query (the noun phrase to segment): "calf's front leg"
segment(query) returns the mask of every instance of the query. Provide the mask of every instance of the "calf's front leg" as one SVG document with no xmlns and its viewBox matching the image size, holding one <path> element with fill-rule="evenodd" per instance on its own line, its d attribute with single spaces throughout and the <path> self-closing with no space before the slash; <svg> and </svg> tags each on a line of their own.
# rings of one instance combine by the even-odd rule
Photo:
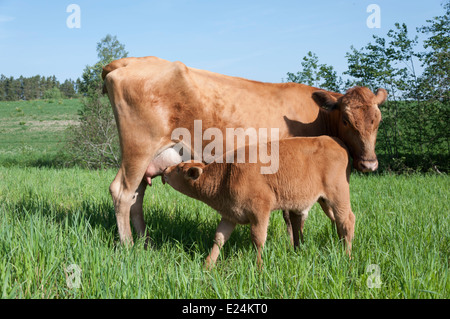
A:
<svg viewBox="0 0 450 319">
<path fill-rule="evenodd" d="M 219 255 L 221 249 L 225 243 L 229 238 L 236 225 L 236 224 L 222 217 L 221 221 L 220 221 L 216 231 L 214 242 L 210 255 L 207 258 L 205 264 L 206 268 L 211 268 L 215 263 Z"/>
</svg>

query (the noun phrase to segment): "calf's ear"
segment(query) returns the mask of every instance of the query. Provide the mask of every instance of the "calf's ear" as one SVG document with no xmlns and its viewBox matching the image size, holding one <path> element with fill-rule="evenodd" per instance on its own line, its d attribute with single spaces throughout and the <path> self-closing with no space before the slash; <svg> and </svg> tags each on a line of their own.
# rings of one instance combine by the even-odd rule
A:
<svg viewBox="0 0 450 319">
<path fill-rule="evenodd" d="M 190 167 L 186 173 L 186 177 L 191 179 L 196 181 L 203 172 L 202 168 L 195 166 L 191 167 Z"/>
<path fill-rule="evenodd" d="M 328 109 L 334 109 L 337 105 L 337 99 L 336 94 L 331 94 L 330 92 L 324 91 L 317 91 L 313 92 L 312 97 L 317 104 L 322 107 L 324 107 Z"/>
</svg>

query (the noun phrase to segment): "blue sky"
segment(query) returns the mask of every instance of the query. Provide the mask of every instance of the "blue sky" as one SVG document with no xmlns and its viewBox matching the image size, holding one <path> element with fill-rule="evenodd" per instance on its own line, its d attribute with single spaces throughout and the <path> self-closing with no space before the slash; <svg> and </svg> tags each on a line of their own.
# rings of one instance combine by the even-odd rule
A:
<svg viewBox="0 0 450 319">
<path fill-rule="evenodd" d="M 405 22 L 411 33 L 415 34 L 415 28 L 425 24 L 426 20 L 443 13 L 442 0 L 414 0 L 408 1 L 388 0 L 282 1 L 252 1 L 193 1 L 168 1 L 58 0 L 48 1 L 0 0 L 0 73 L 9 76 L 55 75 L 60 80 L 80 77 L 85 66 L 94 64 L 97 60 L 96 43 L 107 34 L 117 35 L 120 42 L 124 44 L 130 56 L 143 56 L 152 55 L 172 61 L 179 60 L 189 66 L 235 76 L 270 82 L 281 82 L 288 72 L 299 71 L 302 57 L 309 51 L 316 53 L 320 62 L 332 65 L 340 73 L 347 69 L 345 53 L 350 51 L 351 44 L 359 48 L 371 41 L 373 34 L 384 36 L 393 27 L 395 22 Z M 365 22 L 370 14 L 366 10 L 369 4 L 377 4 L 381 11 L 381 28 L 369 28 Z M 66 21 L 70 14 L 66 12 L 67 6 L 73 3 L 79 5 L 81 28 L 67 28 Z"/>
</svg>

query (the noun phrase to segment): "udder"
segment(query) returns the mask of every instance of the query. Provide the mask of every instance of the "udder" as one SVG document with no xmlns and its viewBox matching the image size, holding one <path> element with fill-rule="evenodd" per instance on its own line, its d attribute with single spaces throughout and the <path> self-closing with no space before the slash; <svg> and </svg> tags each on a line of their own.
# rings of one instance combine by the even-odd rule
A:
<svg viewBox="0 0 450 319">
<path fill-rule="evenodd" d="M 162 175 L 163 171 L 168 167 L 181 163 L 182 159 L 178 152 L 172 148 L 168 148 L 158 155 L 158 156 L 154 158 L 147 168 L 145 173 L 145 177 L 147 182 L 151 187 L 152 184 L 152 178 Z"/>
</svg>

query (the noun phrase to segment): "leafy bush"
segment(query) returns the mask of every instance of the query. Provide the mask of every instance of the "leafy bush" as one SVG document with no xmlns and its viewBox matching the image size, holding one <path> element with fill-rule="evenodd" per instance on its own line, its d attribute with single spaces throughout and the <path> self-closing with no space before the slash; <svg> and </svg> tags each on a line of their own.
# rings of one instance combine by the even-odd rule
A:
<svg viewBox="0 0 450 319">
<path fill-rule="evenodd" d="M 67 131 L 67 146 L 66 151 L 70 156 L 69 164 L 75 164 L 84 167 L 96 169 L 96 168 L 117 167 L 119 164 L 119 156 L 120 152 L 118 135 L 115 121 L 108 97 L 102 96 L 101 91 L 98 90 L 83 98 L 82 102 L 83 107 L 80 113 L 80 124 L 69 127 Z"/>
<path fill-rule="evenodd" d="M 54 87 L 45 91 L 43 97 L 44 99 L 53 100 L 58 100 L 63 98 L 63 97 L 60 90 L 56 87 Z"/>
<path fill-rule="evenodd" d="M 118 133 L 112 109 L 108 98 L 102 94 L 101 90 L 103 85 L 101 77 L 102 67 L 115 59 L 126 57 L 128 53 L 122 44 L 118 41 L 116 36 L 108 35 L 97 43 L 97 52 L 100 60 L 93 66 L 86 66 L 83 73 L 80 85 L 80 92 L 84 93 L 83 106 L 80 112 L 80 125 L 72 126 L 68 129 L 66 154 L 71 158 L 70 163 L 93 169 L 99 168 L 116 167 L 120 164 L 120 153 Z"/>
</svg>

